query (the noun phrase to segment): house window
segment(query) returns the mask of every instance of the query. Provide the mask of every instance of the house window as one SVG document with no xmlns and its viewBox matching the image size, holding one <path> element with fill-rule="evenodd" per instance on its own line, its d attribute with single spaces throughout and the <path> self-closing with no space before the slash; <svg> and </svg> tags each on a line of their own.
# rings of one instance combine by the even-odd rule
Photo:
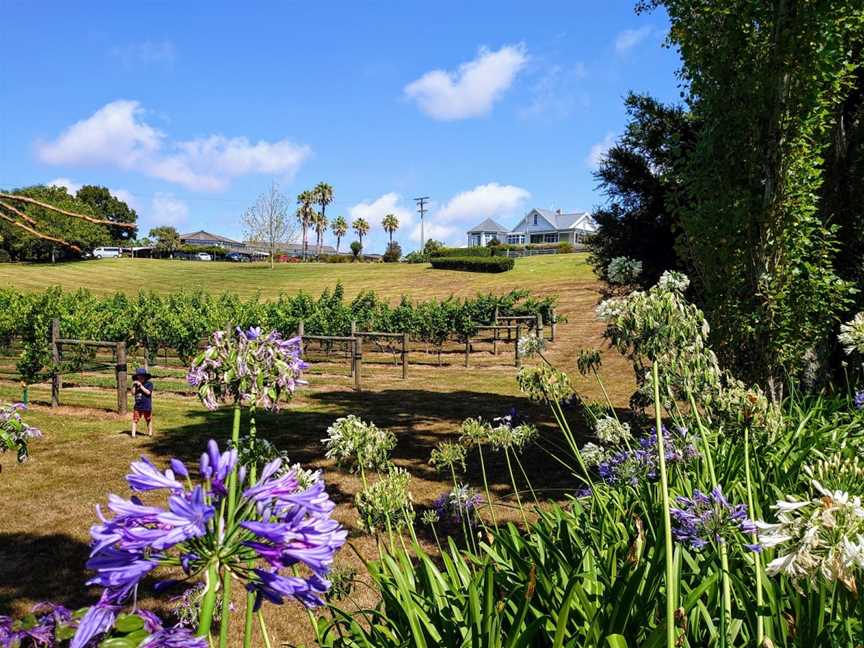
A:
<svg viewBox="0 0 864 648">
<path fill-rule="evenodd" d="M 544 242 L 547 243 L 555 243 L 559 242 L 559 237 L 558 233 L 548 233 L 544 235 Z"/>
<path fill-rule="evenodd" d="M 508 234 L 507 239 L 507 244 L 524 244 L 525 238 L 524 234 Z"/>
<path fill-rule="evenodd" d="M 538 225 L 538 218 L 537 214 L 534 214 L 533 219 L 533 224 L 534 226 Z"/>
<path fill-rule="evenodd" d="M 534 244 L 539 243 L 543 243 L 544 241 L 544 235 L 542 234 L 532 234 L 530 238 L 530 243 Z"/>
</svg>

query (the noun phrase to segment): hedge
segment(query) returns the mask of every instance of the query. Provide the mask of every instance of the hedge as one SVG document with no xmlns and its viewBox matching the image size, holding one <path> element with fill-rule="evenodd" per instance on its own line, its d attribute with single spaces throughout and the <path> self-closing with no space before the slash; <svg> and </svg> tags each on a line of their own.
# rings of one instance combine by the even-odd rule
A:
<svg viewBox="0 0 864 648">
<path fill-rule="evenodd" d="M 540 250 L 558 250 L 559 253 L 570 253 L 575 251 L 575 247 L 572 243 L 566 242 L 552 243 L 518 244 L 501 244 L 491 247 L 492 252 L 492 256 L 500 255 L 507 251 Z"/>
<path fill-rule="evenodd" d="M 464 271 L 497 273 L 498 272 L 504 272 L 512 269 L 514 265 L 514 259 L 506 257 L 490 257 L 464 256 L 462 257 L 435 257 L 430 260 L 433 268 Z"/>
<path fill-rule="evenodd" d="M 432 253 L 432 258 L 443 257 L 489 257 L 493 256 L 491 248 L 477 246 L 472 247 L 460 248 L 441 248 Z"/>
</svg>

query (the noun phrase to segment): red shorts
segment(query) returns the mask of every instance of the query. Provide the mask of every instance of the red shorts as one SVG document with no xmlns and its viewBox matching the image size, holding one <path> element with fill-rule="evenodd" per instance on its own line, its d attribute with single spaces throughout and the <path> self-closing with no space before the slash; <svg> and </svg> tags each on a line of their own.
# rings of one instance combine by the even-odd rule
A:
<svg viewBox="0 0 864 648">
<path fill-rule="evenodd" d="M 133 412 L 133 421 L 138 422 L 142 418 L 149 423 L 152 417 L 152 411 L 143 411 L 135 409 Z"/>
</svg>

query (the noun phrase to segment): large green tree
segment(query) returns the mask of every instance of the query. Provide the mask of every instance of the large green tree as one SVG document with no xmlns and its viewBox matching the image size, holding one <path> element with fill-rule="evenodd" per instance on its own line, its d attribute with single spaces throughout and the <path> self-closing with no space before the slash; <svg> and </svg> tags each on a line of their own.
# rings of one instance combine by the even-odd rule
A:
<svg viewBox="0 0 864 648">
<path fill-rule="evenodd" d="M 825 161 L 841 108 L 855 90 L 862 40 L 864 7 L 845 0 L 652 0 L 638 3 L 640 10 L 663 5 L 672 23 L 668 43 L 679 50 L 682 59 L 681 76 L 694 117 L 704 125 L 689 157 L 686 176 L 687 198 L 679 212 L 688 250 L 720 351 L 750 377 L 763 381 L 777 397 L 788 375 L 800 376 L 808 366 L 824 366 L 839 314 L 843 312 L 851 288 L 836 270 L 839 254 L 838 225 L 824 198 L 826 172 Z"/>
<path fill-rule="evenodd" d="M 624 100 L 629 119 L 625 132 L 609 150 L 594 174 L 608 202 L 594 210 L 593 216 L 599 228 L 589 241 L 590 261 L 602 278 L 611 260 L 623 256 L 641 261 L 643 269 L 638 281 L 645 286 L 653 285 L 666 269 L 684 270 L 687 262 L 676 244 L 680 231 L 676 213 L 684 197 L 682 174 L 687 152 L 693 145 L 697 131 L 696 123 L 683 107 L 666 105 L 648 96 L 631 94 Z"/>
<path fill-rule="evenodd" d="M 124 202 L 116 197 L 105 187 L 90 185 L 85 185 L 77 191 L 76 198 L 82 203 L 90 206 L 93 211 L 99 218 L 118 223 L 133 224 L 137 222 L 137 213 Z M 112 240 L 121 245 L 135 240 L 138 228 L 114 227 L 109 226 L 108 230 Z"/>
<path fill-rule="evenodd" d="M 178 231 L 173 226 L 159 226 L 149 230 L 149 237 L 156 240 L 155 247 L 158 252 L 164 255 L 170 255 L 180 247 L 180 237 Z"/>
</svg>

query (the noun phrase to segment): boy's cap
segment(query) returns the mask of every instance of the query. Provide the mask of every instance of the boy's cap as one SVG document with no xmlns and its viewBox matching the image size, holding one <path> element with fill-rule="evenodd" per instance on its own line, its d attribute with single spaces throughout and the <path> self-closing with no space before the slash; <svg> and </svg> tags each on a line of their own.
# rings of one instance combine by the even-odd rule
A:
<svg viewBox="0 0 864 648">
<path fill-rule="evenodd" d="M 152 376 L 147 371 L 147 370 L 142 367 L 140 367 L 136 369 L 134 376 L 137 377 L 141 377 L 145 379 L 145 380 L 151 378 Z"/>
</svg>

